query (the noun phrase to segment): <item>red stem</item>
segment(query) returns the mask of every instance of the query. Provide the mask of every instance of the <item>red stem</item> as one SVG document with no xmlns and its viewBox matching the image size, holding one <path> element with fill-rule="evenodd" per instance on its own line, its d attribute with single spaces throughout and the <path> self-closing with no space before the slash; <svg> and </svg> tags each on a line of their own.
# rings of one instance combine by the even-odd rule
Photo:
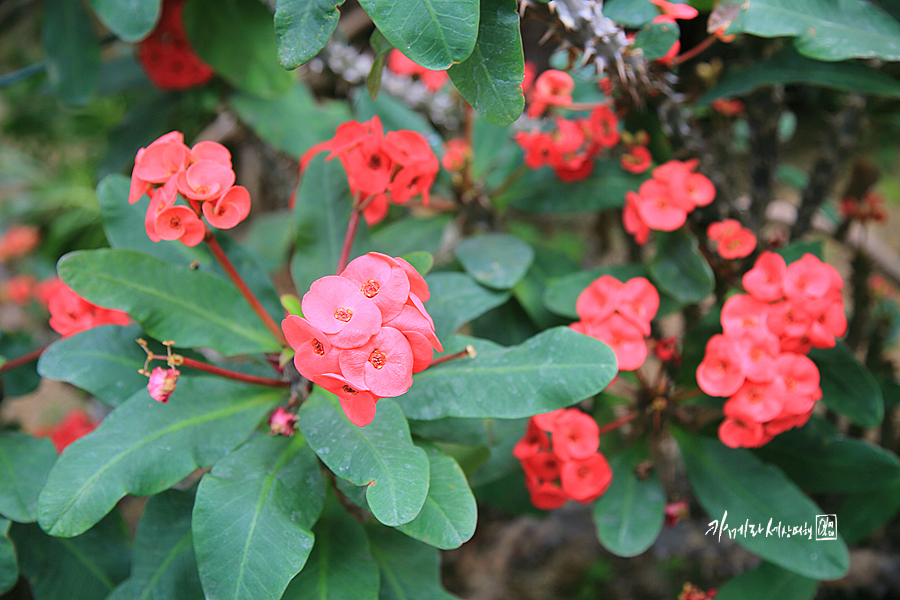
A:
<svg viewBox="0 0 900 600">
<path fill-rule="evenodd" d="M 0 366 L 0 373 L 5 372 L 38 359 L 48 346 L 41 347 L 26 354 L 10 360 Z"/>
<path fill-rule="evenodd" d="M 471 344 L 466 346 L 466 348 L 452 355 L 441 357 L 433 361 L 429 367 L 432 367 L 445 362 L 465 357 L 474 358 L 477 354 L 475 348 Z"/>
<path fill-rule="evenodd" d="M 208 229 L 204 240 L 212 253 L 225 271 L 229 278 L 253 310 L 282 346 L 288 346 L 287 342 L 281 330 L 247 286 L 219 244 L 212 232 Z"/>
<path fill-rule="evenodd" d="M 615 420 L 605 425 L 599 429 L 599 436 L 604 434 L 612 431 L 626 424 L 635 419 L 638 415 L 638 413 L 632 413 L 630 414 Z"/>
<path fill-rule="evenodd" d="M 245 374 L 221 368 L 186 357 L 179 356 L 176 362 L 183 366 L 210 373 L 226 378 L 253 384 L 281 388 L 286 388 L 290 387 L 290 382 L 279 379 L 263 377 Z M 155 360 L 168 360 L 168 356 L 155 354 L 150 357 Z"/>
<path fill-rule="evenodd" d="M 673 61 L 673 65 L 679 65 L 698 55 L 707 49 L 716 39 L 715 34 L 711 34 L 702 42 L 693 48 L 676 57 Z"/>
<path fill-rule="evenodd" d="M 338 261 L 335 274 L 339 275 L 347 265 L 359 222 L 362 213 L 361 196 L 359 193 L 354 200 L 353 209 L 351 213 L 342 247 Z"/>
</svg>

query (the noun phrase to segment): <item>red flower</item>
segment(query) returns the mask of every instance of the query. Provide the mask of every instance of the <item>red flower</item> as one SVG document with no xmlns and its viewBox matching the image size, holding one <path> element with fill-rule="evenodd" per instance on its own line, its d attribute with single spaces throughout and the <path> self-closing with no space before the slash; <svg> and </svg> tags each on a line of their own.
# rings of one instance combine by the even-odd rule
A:
<svg viewBox="0 0 900 600">
<path fill-rule="evenodd" d="M 671 16 L 675 19 L 689 20 L 699 16 L 699 11 L 688 4 L 676 3 L 669 2 L 665 0 L 650 0 L 652 4 L 656 5 L 661 11 L 663 15 Z"/>
<path fill-rule="evenodd" d="M 600 453 L 596 453 L 583 460 L 574 460 L 566 462 L 562 465 L 560 472 L 560 479 L 563 489 L 572 499 L 585 503 L 591 502 L 601 496 L 608 488 L 612 480 L 612 471 L 605 457 Z"/>
<path fill-rule="evenodd" d="M 745 273 L 742 280 L 744 287 L 751 296 L 758 300 L 765 302 L 775 301 L 784 297 L 782 285 L 786 272 L 786 263 L 780 255 L 767 251 L 760 254 L 753 268 Z"/>
<path fill-rule="evenodd" d="M 541 510 L 553 510 L 562 507 L 570 497 L 558 486 L 552 483 L 526 477 L 526 485 L 530 493 L 532 503 L 537 508 Z"/>
<path fill-rule="evenodd" d="M 69 411 L 63 419 L 48 431 L 35 432 L 36 437 L 49 437 L 56 448 L 57 452 L 61 454 L 68 445 L 93 431 L 100 423 L 95 421 L 82 409 L 76 408 Z"/>
<path fill-rule="evenodd" d="M 643 173 L 649 169 L 652 163 L 652 156 L 648 148 L 638 145 L 629 149 L 629 151 L 622 155 L 620 162 L 620 166 L 625 170 L 631 173 L 638 174 Z"/>
<path fill-rule="evenodd" d="M 205 84 L 214 76 L 213 70 L 197 56 L 191 47 L 183 27 L 182 14 L 184 0 L 164 0 L 159 22 L 154 30 L 138 46 L 138 59 L 151 81 L 159 88 L 169 90 L 182 90 Z"/>
<path fill-rule="evenodd" d="M 699 387 L 703 392 L 712 396 L 730 396 L 739 390 L 745 379 L 745 375 L 742 369 L 739 354 L 731 339 L 723 335 L 714 335 L 707 343 L 704 359 L 698 367 L 696 375 Z"/>
<path fill-rule="evenodd" d="M 467 142 L 464 138 L 458 137 L 445 141 L 445 152 L 441 160 L 441 164 L 445 170 L 452 172 L 458 172 L 462 170 L 466 162 L 471 160 L 472 151 Z"/>
<path fill-rule="evenodd" d="M 14 225 L 7 230 L 0 238 L 0 261 L 4 261 L 25 255 L 32 251 L 38 244 L 40 240 L 39 231 L 37 227 L 22 225 Z"/>
<path fill-rule="evenodd" d="M 572 93 L 574 89 L 574 82 L 570 75 L 562 71 L 552 69 L 543 72 L 536 79 L 532 96 L 532 102 L 527 111 L 527 116 L 534 118 L 543 114 L 548 106 L 567 106 L 572 103 Z"/>
<path fill-rule="evenodd" d="M 311 324 L 329 336 L 331 343 L 339 348 L 356 348 L 366 343 L 381 329 L 382 317 L 376 304 L 359 291 L 359 286 L 350 280 L 337 276 L 328 276 L 315 281 L 308 292 L 302 298 L 301 305 L 303 313 Z"/>
<path fill-rule="evenodd" d="M 49 322 L 50 327 L 65 337 L 102 325 L 110 324 L 119 325 L 128 325 L 131 321 L 126 312 L 100 307 L 84 299 L 63 283 L 48 301 L 48 308 L 51 316 Z"/>
<path fill-rule="evenodd" d="M 611 109 L 605 105 L 600 105 L 593 109 L 589 117 L 587 123 L 591 138 L 591 150 L 593 154 L 602 149 L 612 148 L 618 144 L 620 140 L 620 135 L 618 127 L 618 119 Z"/>
<path fill-rule="evenodd" d="M 318 376 L 330 373 L 339 373 L 338 355 L 340 351 L 334 348 L 326 335 L 312 325 L 304 318 L 294 315 L 290 315 L 282 321 L 282 329 L 286 339 L 295 352 L 293 360 L 298 372 L 308 379 L 315 381 Z"/>
<path fill-rule="evenodd" d="M 407 57 L 399 49 L 395 48 L 388 54 L 387 66 L 392 72 L 402 75 L 416 75 L 425 85 L 428 90 L 433 91 L 439 90 L 449 78 L 446 71 L 437 71 L 425 68 L 419 65 Z"/>
<path fill-rule="evenodd" d="M 595 420 L 586 414 L 574 409 L 568 411 L 556 421 L 552 432 L 553 440 L 553 453 L 563 461 L 586 459 L 596 452 L 599 446 L 599 428 Z"/>
<path fill-rule="evenodd" d="M 279 435 L 287 437 L 293 436 L 296 428 L 297 418 L 295 414 L 290 412 L 279 406 L 273 411 L 268 420 L 270 428 L 269 435 Z"/>
<path fill-rule="evenodd" d="M 623 283 L 610 275 L 603 275 L 594 281 L 582 291 L 576 302 L 576 311 L 581 319 L 587 321 L 601 321 L 613 314 L 619 306 L 619 294 L 624 287 Z"/>
<path fill-rule="evenodd" d="M 737 116 L 743 113 L 744 107 L 743 103 L 739 100 L 735 99 L 718 98 L 711 103 L 711 108 L 723 115 L 727 117 L 732 117 Z"/>
<path fill-rule="evenodd" d="M 635 192 L 627 191 L 625 198 L 625 203 L 623 211 L 623 225 L 625 230 L 634 237 L 636 242 L 640 245 L 645 245 L 649 237 L 650 229 L 643 220 L 638 209 L 638 205 L 642 198 Z"/>
<path fill-rule="evenodd" d="M 338 396 L 342 409 L 349 420 L 356 426 L 363 427 L 371 423 L 376 413 L 376 405 L 379 398 L 370 391 L 358 388 L 338 374 L 325 374 L 316 379 L 316 383 L 328 391 Z"/>
<path fill-rule="evenodd" d="M 719 425 L 719 438 L 725 445 L 733 448 L 742 447 L 756 448 L 761 446 L 771 440 L 771 436 L 767 434 L 762 424 L 752 421 L 744 421 L 732 418 L 727 418 Z"/>
<path fill-rule="evenodd" d="M 148 389 L 150 396 L 155 400 L 162 403 L 167 403 L 172 393 L 175 391 L 180 373 L 177 369 L 172 368 L 164 369 L 161 367 L 155 367 L 149 376 Z"/>
<path fill-rule="evenodd" d="M 547 435 L 535 422 L 534 418 L 529 420 L 525 434 L 513 448 L 513 455 L 521 461 L 537 454 L 543 451 L 549 451 L 550 447 L 550 441 Z"/>
</svg>

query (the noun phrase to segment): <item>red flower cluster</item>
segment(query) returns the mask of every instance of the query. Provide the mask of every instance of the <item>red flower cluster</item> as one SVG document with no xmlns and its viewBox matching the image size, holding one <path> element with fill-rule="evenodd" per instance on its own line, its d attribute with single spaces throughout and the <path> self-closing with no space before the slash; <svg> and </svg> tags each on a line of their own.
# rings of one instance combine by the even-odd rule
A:
<svg viewBox="0 0 900 600">
<path fill-rule="evenodd" d="M 600 340 L 609 346 L 615 353 L 620 371 L 632 371 L 638 369 L 645 361 L 648 351 L 645 337 L 650 335 L 650 323 L 658 311 L 660 299 L 657 290 L 646 278 L 638 277 L 623 283 L 611 276 L 605 275 L 597 279 L 580 294 L 577 300 L 576 309 L 581 320 L 569 325 L 572 329 Z"/>
<path fill-rule="evenodd" d="M 220 143 L 205 141 L 188 148 L 183 142 L 183 134 L 173 131 L 161 137 L 148 146 L 138 151 L 132 175 L 129 202 L 137 203 L 146 192 L 151 198 L 145 220 L 147 235 L 155 242 L 162 240 L 179 240 L 187 246 L 195 246 L 203 241 L 207 230 L 202 220 L 203 215 L 211 225 L 219 229 L 232 229 L 249 215 L 251 203 L 249 192 L 242 186 L 234 186 L 235 174 L 232 168 L 230 152 Z M 179 195 L 185 199 L 188 205 L 176 205 Z"/>
<path fill-rule="evenodd" d="M 418 76 L 419 80 L 423 83 L 428 90 L 433 92 L 442 88 L 449 78 L 446 71 L 439 71 L 428 69 L 419 65 L 407 57 L 399 49 L 395 48 L 388 54 L 387 67 L 394 73 L 400 75 Z"/>
<path fill-rule="evenodd" d="M 439 170 L 439 163 L 425 138 L 419 133 L 409 130 L 391 131 L 384 135 L 380 118 L 374 116 L 370 121 L 363 123 L 352 121 L 341 124 L 332 139 L 312 146 L 300 159 L 301 176 L 313 156 L 325 150 L 331 151 L 326 160 L 338 157 L 346 172 L 351 193 L 356 197 L 366 198 L 363 214 L 368 224 L 372 225 L 382 220 L 388 212 L 388 193 L 392 202 L 403 203 L 421 193 L 424 205 L 428 205 L 430 189 Z"/>
<path fill-rule="evenodd" d="M 543 72 L 535 79 L 533 88 L 528 89 L 529 93 L 529 106 L 527 110 L 527 116 L 533 118 L 543 115 L 549 106 L 567 106 L 573 103 L 572 93 L 575 86 L 574 81 L 569 74 L 563 71 L 550 69 Z"/>
<path fill-rule="evenodd" d="M 167 90 L 181 90 L 203 85 L 214 77 L 213 69 L 199 58 L 190 45 L 185 32 L 182 17 L 184 0 L 164 0 L 159 22 L 154 30 L 138 46 L 138 59 L 150 79 L 157 87 Z"/>
<path fill-rule="evenodd" d="M 53 427 L 48 430 L 36 431 L 35 436 L 40 438 L 49 437 L 54 445 L 58 453 L 61 453 L 69 444 L 93 431 L 100 423 L 95 421 L 82 409 L 76 408 L 69 411 L 63 419 Z"/>
<path fill-rule="evenodd" d="M 701 588 L 689 583 L 685 583 L 682 590 L 678 595 L 677 600 L 711 600 L 715 598 L 717 594 L 717 590 L 712 588 L 705 592 Z"/>
<path fill-rule="evenodd" d="M 724 408 L 725 419 L 718 430 L 721 441 L 731 447 L 760 447 L 778 434 L 807 422 L 815 404 L 822 396 L 818 368 L 805 354 L 813 347 L 828 348 L 835 346 L 835 337 L 844 334 L 847 325 L 842 296 L 843 281 L 835 269 L 809 253 L 787 267 L 782 256 L 765 251 L 743 278 L 743 286 L 750 294 L 739 294 L 728 299 L 722 309 L 721 318 L 724 334 L 713 336 L 707 344 L 705 358 L 696 371 L 700 389 L 711 396 L 729 396 Z"/>
<path fill-rule="evenodd" d="M 422 371 L 431 364 L 434 348 L 442 353 L 443 349 L 435 334 L 433 321 L 422 304 L 430 298 L 428 286 L 419 273 L 406 260 L 377 253 L 369 253 L 352 261 L 340 275 L 324 277 L 314 282 L 302 299 L 301 306 L 305 318 L 290 315 L 281 323 L 285 337 L 295 351 L 294 362 L 300 374 L 338 396 L 348 419 L 358 426 L 365 426 L 374 418 L 377 400 L 382 397 L 396 397 L 406 392 L 412 384 L 412 374 Z"/>
<path fill-rule="evenodd" d="M 729 259 L 743 258 L 750 255 L 757 246 L 757 238 L 749 229 L 745 228 L 736 219 L 726 219 L 720 222 L 713 222 L 707 229 L 707 235 L 710 240 L 717 242 L 716 251 L 722 258 Z"/>
<path fill-rule="evenodd" d="M 561 507 L 569 499 L 585 503 L 594 501 L 606 491 L 612 481 L 612 472 L 606 459 L 599 451 L 599 428 L 593 418 L 576 409 L 561 409 L 548 413 L 535 416 L 530 419 L 525 435 L 513 449 L 514 456 L 520 460 L 526 476 L 526 484 L 535 507 L 544 510 L 551 510 Z"/>
<path fill-rule="evenodd" d="M 550 131 L 517 132 L 514 139 L 525 151 L 524 162 L 530 169 L 538 169 L 548 164 L 553 168 L 560 180 L 567 182 L 582 180 L 589 176 L 594 166 L 594 157 L 606 149 L 616 146 L 620 140 L 617 117 L 607 105 L 601 105 L 593 109 L 588 118 L 579 118 L 567 120 L 560 117 L 556 119 L 556 130 Z"/>
<path fill-rule="evenodd" d="M 447 171 L 452 173 L 461 172 L 467 162 L 471 160 L 472 156 L 472 150 L 465 138 L 458 137 L 450 139 L 445 142 L 445 152 L 441 159 L 441 166 Z"/>
<path fill-rule="evenodd" d="M 31 252 L 38 244 L 40 240 L 39 231 L 37 227 L 22 225 L 14 225 L 4 232 L 0 239 L 0 261 L 5 261 L 25 255 Z"/>
<path fill-rule="evenodd" d="M 626 195 L 623 216 L 624 227 L 641 246 L 647 242 L 650 230 L 671 231 L 678 229 L 686 222 L 687 215 L 697 207 L 709 205 L 715 197 L 715 189 L 711 181 L 704 175 L 694 172 L 700 162 L 695 159 L 688 161 L 670 161 L 655 168 L 650 179 L 644 182 L 637 193 L 629 191 Z"/>
<path fill-rule="evenodd" d="M 50 327 L 65 337 L 102 325 L 110 324 L 119 325 L 127 325 L 131 322 L 128 314 L 119 310 L 102 308 L 84 299 L 67 286 L 60 283 L 55 293 L 48 301 L 48 306 L 51 316 L 49 320 Z"/>
<path fill-rule="evenodd" d="M 884 200 L 880 195 L 874 192 L 869 192 L 860 200 L 851 196 L 844 197 L 840 204 L 840 212 L 842 217 L 846 219 L 853 219 L 864 223 L 870 221 L 881 223 L 885 222 L 888 216 L 884 206 Z"/>
<path fill-rule="evenodd" d="M 734 117 L 743 113 L 744 109 L 744 105 L 740 100 L 734 99 L 718 98 L 710 104 L 711 108 L 726 117 Z"/>
</svg>

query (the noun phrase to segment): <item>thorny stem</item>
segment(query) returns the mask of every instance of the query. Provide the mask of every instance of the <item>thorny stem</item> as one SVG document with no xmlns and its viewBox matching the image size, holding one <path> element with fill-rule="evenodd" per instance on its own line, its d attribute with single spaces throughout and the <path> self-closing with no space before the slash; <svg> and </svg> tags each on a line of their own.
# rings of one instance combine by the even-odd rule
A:
<svg viewBox="0 0 900 600">
<path fill-rule="evenodd" d="M 28 353 L 8 361 L 1 366 L 0 367 L 0 373 L 8 371 L 38 359 L 49 345 L 44 346 L 39 348 Z"/>
<path fill-rule="evenodd" d="M 599 428 L 598 434 L 601 435 L 613 431 L 635 419 L 640 414 L 636 413 L 630 413 Z"/>
<path fill-rule="evenodd" d="M 716 40 L 716 34 L 712 34 L 696 46 L 689 50 L 674 58 L 673 65 L 679 65 L 695 57 L 704 51 Z"/>
<path fill-rule="evenodd" d="M 262 306 L 260 302 L 251 291 L 238 273 L 211 231 L 208 228 L 204 241 L 232 282 L 256 314 L 282 346 L 288 346 L 287 342 L 280 328 Z"/>
<path fill-rule="evenodd" d="M 477 354 L 477 352 L 473 345 L 469 344 L 461 351 L 451 355 L 442 357 L 432 362 L 430 366 L 433 366 L 453 360 L 466 357 L 475 358 Z"/>
<path fill-rule="evenodd" d="M 361 193 L 357 193 L 353 206 L 348 225 L 336 268 L 335 274 L 338 275 L 343 271 L 347 264 L 362 213 L 363 207 L 361 200 Z"/>
<path fill-rule="evenodd" d="M 176 366 L 184 366 L 216 375 L 226 378 L 247 383 L 271 387 L 284 388 L 290 387 L 290 382 L 279 379 L 256 376 L 242 373 L 221 368 L 176 354 L 172 356 L 172 363 Z M 163 360 L 168 361 L 169 357 L 164 355 L 150 354 L 148 360 Z"/>
</svg>

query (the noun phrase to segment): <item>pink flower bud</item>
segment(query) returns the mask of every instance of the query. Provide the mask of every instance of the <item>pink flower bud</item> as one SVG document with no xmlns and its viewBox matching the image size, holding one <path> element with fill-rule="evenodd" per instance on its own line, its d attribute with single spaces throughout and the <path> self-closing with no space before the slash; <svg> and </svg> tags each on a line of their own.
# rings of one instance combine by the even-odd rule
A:
<svg viewBox="0 0 900 600">
<path fill-rule="evenodd" d="M 173 368 L 165 369 L 161 367 L 154 368 L 149 377 L 148 388 L 151 398 L 162 403 L 167 403 L 171 394 L 175 391 L 180 372 Z"/>
<path fill-rule="evenodd" d="M 296 426 L 297 419 L 296 415 L 279 406 L 273 411 L 268 420 L 271 435 L 280 435 L 288 437 L 293 436 Z"/>
</svg>

